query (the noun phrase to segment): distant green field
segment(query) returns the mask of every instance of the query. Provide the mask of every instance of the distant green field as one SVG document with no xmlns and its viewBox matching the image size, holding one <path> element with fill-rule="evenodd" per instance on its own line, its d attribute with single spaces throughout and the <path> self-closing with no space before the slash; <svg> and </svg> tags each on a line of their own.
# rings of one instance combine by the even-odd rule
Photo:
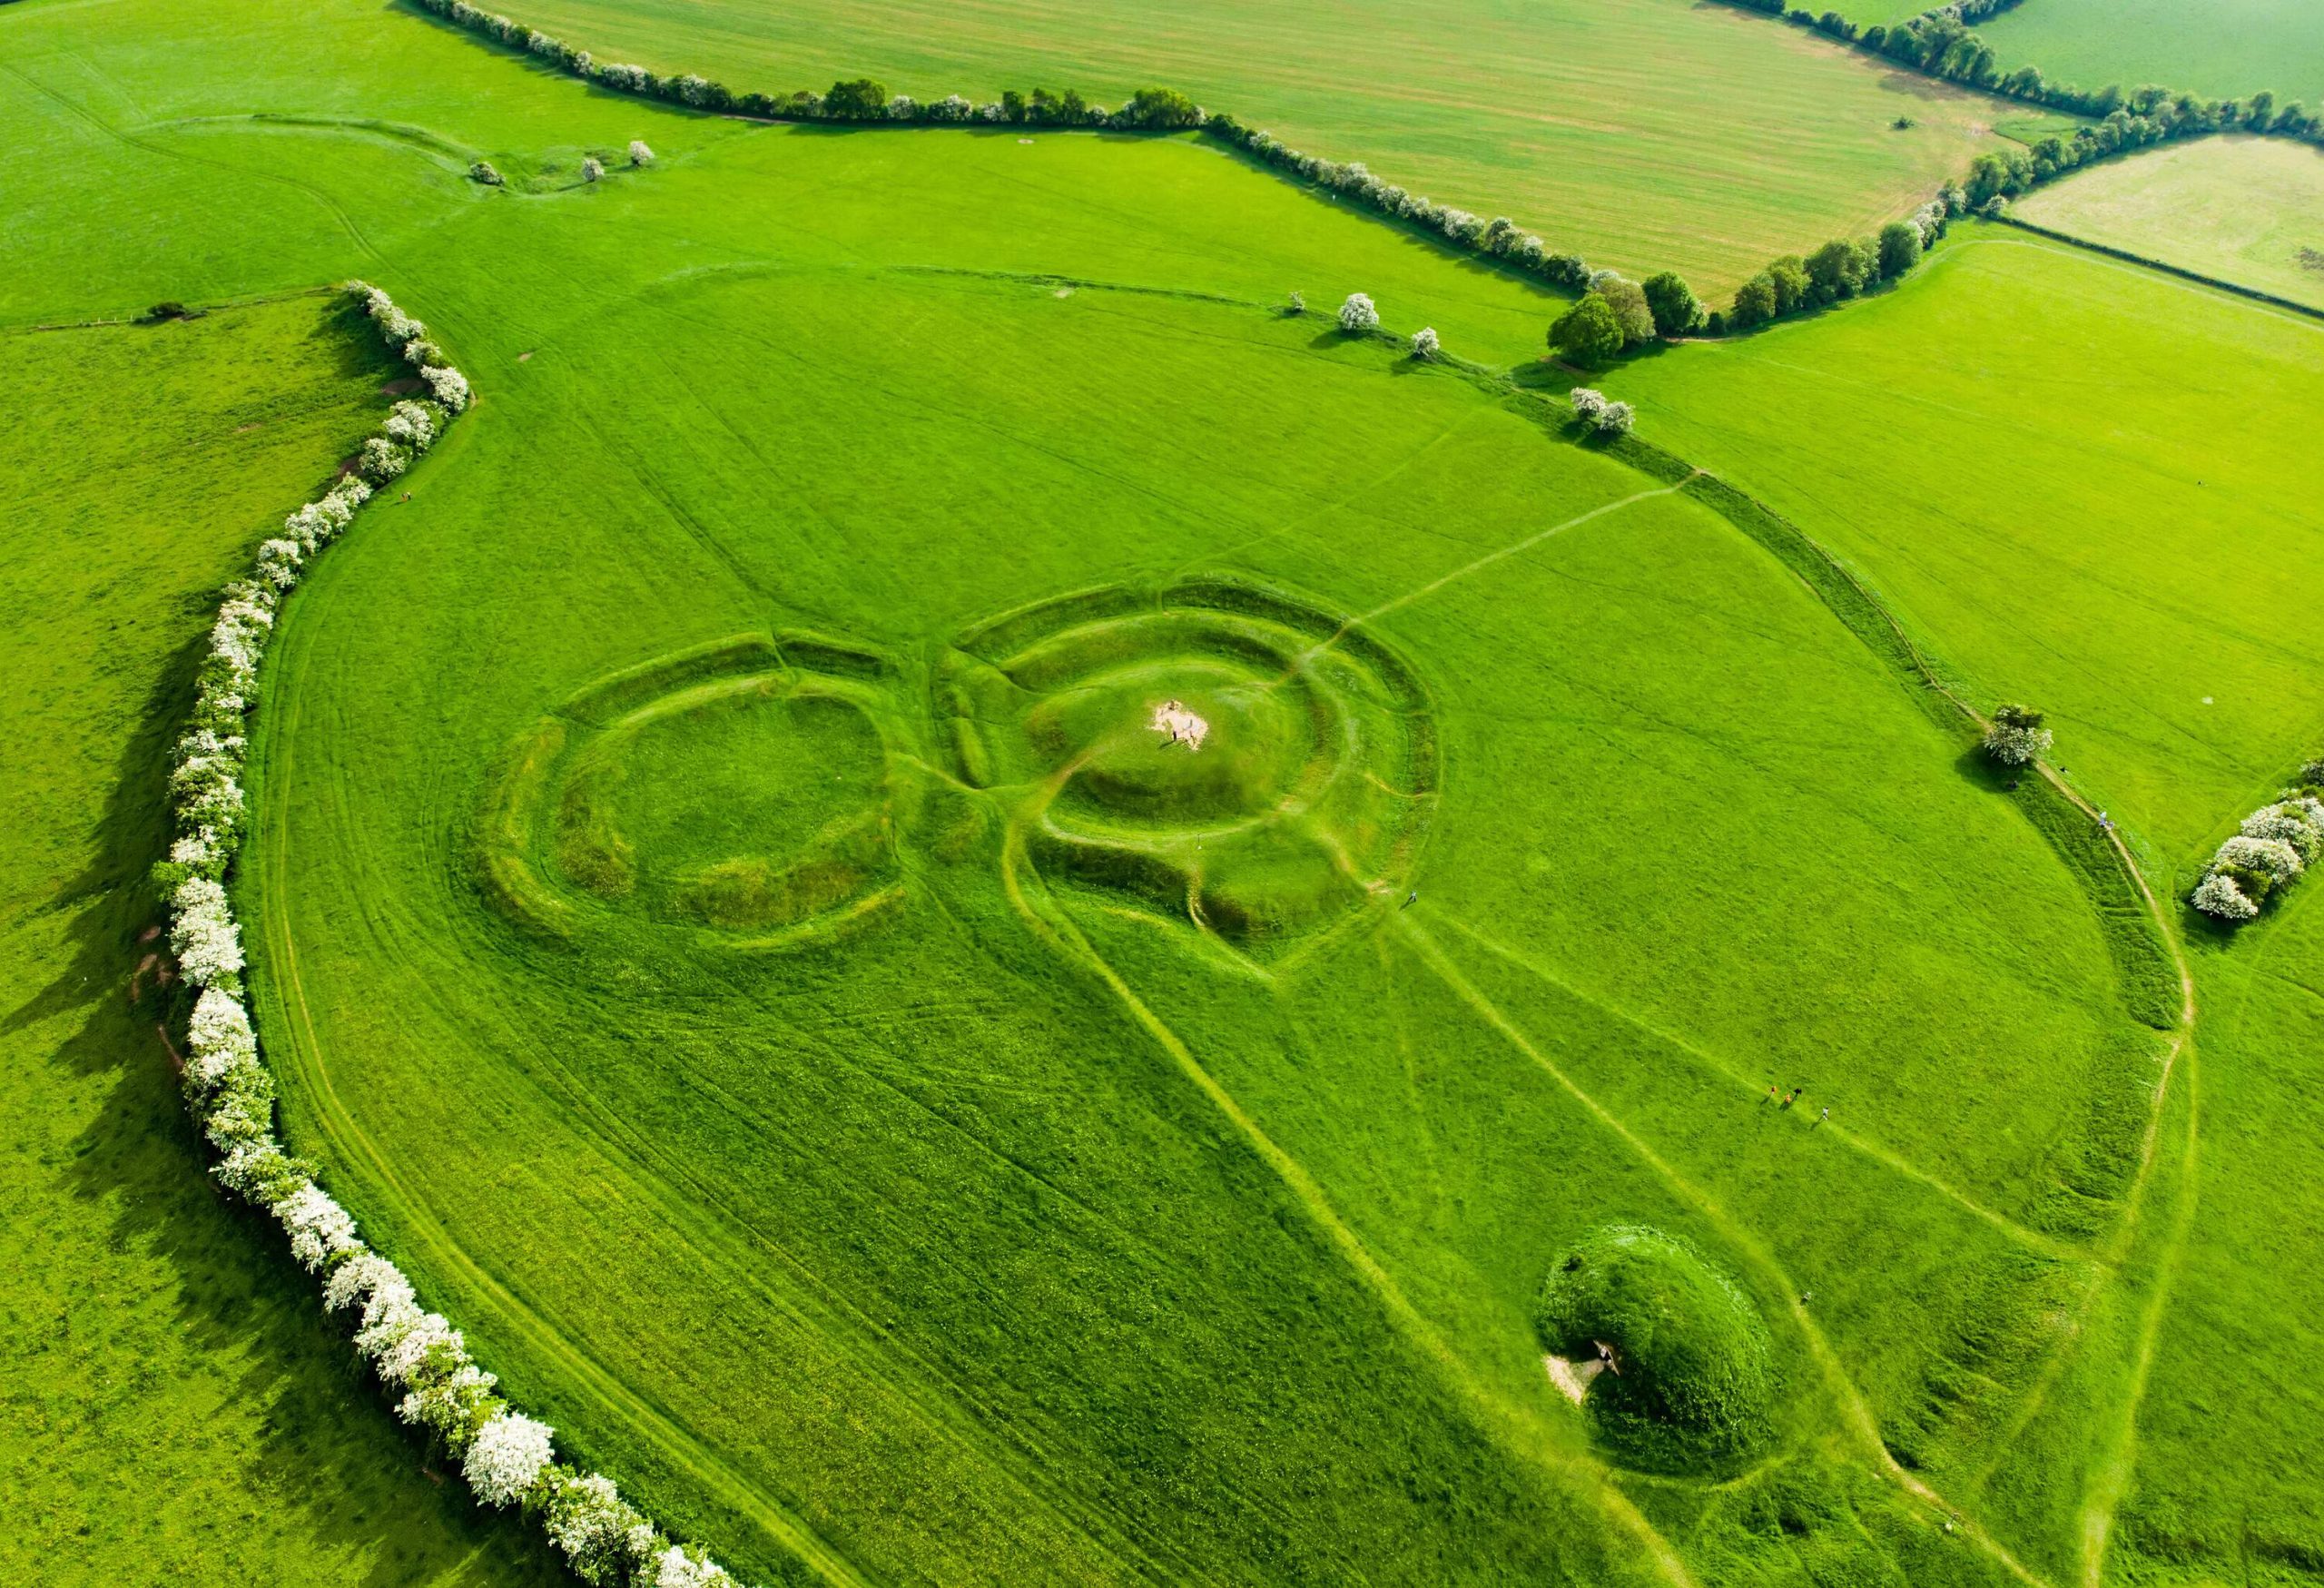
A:
<svg viewBox="0 0 2324 1588">
<path fill-rule="evenodd" d="M 2207 138 L 2088 168 L 2017 201 L 2012 213 L 2032 223 L 2324 309 L 2324 149 L 2274 137 Z"/>
<path fill-rule="evenodd" d="M 2116 83 L 2127 90 L 2150 82 L 2215 98 L 2245 98 L 2263 89 L 2274 93 L 2280 104 L 2300 99 L 2313 107 L 2324 97 L 2324 19 L 2310 0 L 2208 0 L 2194 5 L 2180 0 L 2025 0 L 2024 4 L 1980 25 L 1979 31 L 1993 45 L 2005 69 L 2031 64 L 2053 79 L 2093 90 Z"/>
<path fill-rule="evenodd" d="M 210 591 L 244 567 L 250 547 L 378 420 L 379 367 L 330 300 L 304 297 L 176 324 L 3 335 L 14 413 L 0 469 L 10 533 L 0 543 L 0 796 L 10 814 L 0 838 L 0 1116 L 6 1121 L 0 1175 L 0 1441 L 15 1520 L 0 1537 L 0 1579 L 28 1583 L 497 1583 L 551 1581 L 544 1553 L 518 1528 L 493 1524 L 420 1472 L 424 1453 L 351 1383 L 345 1345 L 317 1314 L 310 1282 L 207 1186 L 156 1027 L 166 1008 L 142 932 L 159 917 L 143 873 L 164 847 L 163 754 L 186 702 Z"/>
<path fill-rule="evenodd" d="M 0 320 L 17 326 L 359 273 L 380 281 L 469 371 L 480 402 L 405 485 L 360 520 L 286 607 L 258 719 L 255 835 L 237 881 L 287 1135 L 562 1445 L 754 1581 L 1128 1583 L 1912 1583 L 2153 1581 L 2176 1514 L 2197 1516 L 2185 1573 L 2218 1574 L 2230 1509 L 2160 1489 L 2144 1425 L 2198 1420 L 2205 1391 L 2151 1349 L 2179 1315 L 2148 1306 L 2190 1281 L 2182 1191 L 2221 1169 L 2189 1135 L 2193 1051 L 2154 1027 L 2121 943 L 2139 923 L 2090 828 L 2031 783 L 2014 796 L 1895 666 L 1876 612 L 1852 632 L 1711 482 L 1638 446 L 1589 445 L 1497 368 L 1531 357 L 1552 302 L 1187 140 L 752 128 L 593 92 L 405 14 L 346 0 L 260 0 L 227 26 L 155 0 L 0 10 L 0 78 L 44 178 L 0 235 Z M 1837 376 L 1753 386 L 1790 345 L 1879 322 L 1977 262 L 2011 267 L 1991 292 L 2110 269 L 1994 233 L 1892 297 L 1728 347 L 1679 349 L 1609 378 L 1618 390 L 1723 360 L 1734 399 L 1649 403 L 1643 430 L 1840 540 L 1781 473 L 1875 456 L 1935 502 L 1976 500 L 2002 424 L 1924 430 L 1917 476 L 1848 411 L 1807 426 Z M 1677 1359 L 1681 1389 L 1748 1379 L 1701 1457 L 1575 1408 L 1537 1334 L 1545 1279 L 1587 1253 L 1653 1253 L 1664 1289 L 1718 1332 L 1687 1382 L 1690 1341 L 1617 1341 L 1633 1368 Z M 2273 766 L 2284 723 L 2235 699 L 2184 782 L 2143 784 L 2191 853 Z M 2297 415 L 2298 360 L 2243 321 L 2123 269 L 2124 301 L 2215 342 L 2247 337 L 2248 396 Z M 2038 462 L 2083 472 L 2124 420 L 2080 371 L 2027 363 L 2056 432 Z M 1423 364 L 1280 301 L 1378 297 L 1390 330 L 1433 324 L 1493 369 Z M 2298 1507 L 2314 1458 L 2260 1413 L 2270 1561 L 2324 1547 Z M 2015 651 L 1844 547 L 1980 683 Z M 2234 511 L 2291 494 L 2272 409 L 2229 434 Z M 1910 369 L 1843 347 L 1864 410 L 1926 385 L 1948 348 L 1923 339 Z M 2100 345 L 2043 298 L 1965 329 Z M 2119 621 L 2078 584 L 2065 646 L 2103 649 Z M 583 186 L 583 152 L 646 138 L 660 155 Z M 2289 615 L 2299 588 L 2267 588 L 2266 643 L 2308 662 Z M 150 396 L 131 368 L 90 377 L 124 409 Z M 2002 381 L 1965 376 L 1930 411 L 1959 415 Z M 349 1367 L 344 1428 L 384 1420 Z M 2254 1082 L 2231 1096 L 2289 1122 L 2298 1105 Z M 2251 1293 L 2304 1306 L 2300 1262 Z M 2215 1245 L 2231 1283 L 2257 1218 Z M 462 178 L 487 155 L 511 177 L 490 192 Z"/>
<path fill-rule="evenodd" d="M 928 0 L 828 0 L 776 8 L 744 0 L 540 0 L 523 19 L 614 59 L 716 76 L 736 89 L 793 90 L 868 72 L 916 97 L 1072 85 L 1109 104 L 1157 80 L 1273 130 L 1296 146 L 1339 160 L 1363 160 L 1400 183 L 1485 215 L 1506 213 L 1554 244 L 1633 274 L 1674 268 L 1707 291 L 1726 292 L 1773 257 L 1868 231 L 1915 206 L 1993 141 L 1982 128 L 2007 107 L 1869 63 L 1828 41 L 1719 5 L 1680 0 L 1543 0 L 1517 7 L 1463 1 L 1251 4 L 1206 0 L 1170 7 L 1166 23 L 1138 0 L 1074 5 L 1018 0 L 966 7 Z"/>
<path fill-rule="evenodd" d="M 1983 702 L 2026 699 L 2053 713 L 2058 760 L 2095 800 L 2154 845 L 2166 868 L 2191 862 L 2225 814 L 2250 808 L 2324 738 L 2324 646 L 2309 618 L 2323 576 L 2307 557 L 2280 554 L 2317 530 L 2324 460 L 2313 443 L 2314 395 L 2324 374 L 2324 325 L 2023 234 L 1970 224 L 1899 291 L 1854 309 L 1727 344 L 1694 344 L 1626 370 L 1610 386 L 1639 403 L 1652 433 L 1765 497 L 1860 567 Z M 2234 414 L 2230 425 L 2191 423 L 2203 411 Z"/>
</svg>

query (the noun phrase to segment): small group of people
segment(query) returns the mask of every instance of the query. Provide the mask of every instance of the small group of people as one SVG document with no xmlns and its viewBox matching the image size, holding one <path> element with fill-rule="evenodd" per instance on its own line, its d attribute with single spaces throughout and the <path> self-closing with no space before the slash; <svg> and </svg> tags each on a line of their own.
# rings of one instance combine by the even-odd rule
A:
<svg viewBox="0 0 2324 1588">
<path fill-rule="evenodd" d="M 1788 1110 L 1805 1092 L 1804 1085 L 1796 1086 L 1786 1092 L 1771 1082 L 1762 1104 L 1776 1103 L 1779 1110 Z M 1831 1110 L 1827 1105 L 1822 1109 L 1819 1118 L 1811 1126 L 1811 1129 L 1828 1120 Z"/>
</svg>

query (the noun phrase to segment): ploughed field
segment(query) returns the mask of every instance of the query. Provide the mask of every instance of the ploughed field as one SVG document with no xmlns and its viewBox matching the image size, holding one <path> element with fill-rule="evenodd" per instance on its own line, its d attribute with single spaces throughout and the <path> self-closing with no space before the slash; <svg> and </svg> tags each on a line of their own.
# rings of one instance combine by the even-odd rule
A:
<svg viewBox="0 0 2324 1588">
<path fill-rule="evenodd" d="M 1525 360 L 1558 301 L 1185 140 L 752 127 L 596 93 L 399 10 L 261 4 L 230 28 L 126 0 L 0 15 L 1 92 L 47 175 L 5 233 L 0 320 L 15 327 L 370 277 L 458 355 L 480 401 L 289 600 L 266 669 L 240 904 L 287 1137 L 560 1445 L 753 1580 L 878 1583 L 2133 1581 L 2318 1544 L 2298 1366 L 2311 1346 L 2298 1213 L 2306 1002 L 2299 903 L 2199 956 L 2234 1146 L 2215 1145 L 2168 963 L 2094 829 L 2035 780 L 2009 788 L 1861 607 L 1837 617 L 1768 520 L 1697 470 L 1714 468 L 1835 543 L 1965 688 L 2049 703 L 2076 778 L 2175 863 L 2302 748 L 2297 586 L 2239 589 L 2249 643 L 2207 651 L 2191 625 L 2121 634 L 2181 545 L 2138 540 L 2112 584 L 2064 578 L 2005 633 L 1984 607 L 2065 554 L 1987 527 L 1994 434 L 2070 456 L 2161 408 L 2168 380 L 2301 382 L 2309 345 L 2192 289 L 1972 228 L 1894 296 L 1733 346 L 1679 349 L 1609 379 L 1669 451 L 1581 441 Z M 533 1545 L 443 1499 L 350 1373 L 300 1459 L 225 1421 L 213 1471 L 148 1458 L 120 1512 L 327 1490 L 344 1506 L 272 1519 L 285 1572 L 499 1581 L 540 1568 Z M 270 469 L 235 475 L 209 567 L 308 492 L 379 398 L 364 343 L 318 309 L 285 405 L 309 417 Z M 173 326 L 67 332 L 140 350 L 39 378 L 135 412 L 171 336 L 211 338 L 222 368 L 279 361 L 299 299 Z M 175 1228 L 228 1225 L 180 1144 L 170 1229 L 117 1238 L 219 1337 L 262 1328 L 294 1385 L 330 1346 L 183 1277 L 206 1260 Z M 1868 429 L 1837 481 L 1757 417 L 1812 412 L 1854 368 L 1856 409 L 1910 400 L 1928 441 L 1915 480 Z M 215 1544 L 114 1523 L 0 1545 L 83 1550 L 99 1571 L 219 1574 Z M 2299 456 L 2270 417 L 2230 438 L 2217 538 L 2297 494 Z M 159 819 L 110 836 L 96 965 L 130 963 Z M 92 1059 L 147 1100 L 121 1139 L 161 1138 L 162 1055 L 91 1005 Z M 1996 329 L 2039 322 L 2094 360 L 2126 346 L 2102 402 Z M 1472 365 L 1335 330 L 1327 310 L 1355 289 Z M 202 615 L 137 658 L 93 621 L 60 680 L 126 666 L 145 687 Z M 2197 660 L 2227 679 L 2179 745 L 2140 730 Z M 2201 1363 L 2232 1356 L 2288 1389 L 2220 1418 Z M 2134 338 L 2177 318 L 2214 360 L 2169 364 Z M 284 1314 L 300 1283 L 253 1233 L 247 1264 Z M 585 184 L 578 163 L 636 137 L 659 158 Z M 177 1337 L 154 1316 L 122 1326 L 121 1368 Z M 87 769 L 42 774 L 35 799 L 103 798 Z M 1948 367 L 1960 325 L 1998 347 L 1984 378 Z M 2015 380 L 2019 430 L 1959 417 Z M 134 524 L 135 495 L 103 478 L 69 490 Z M 25 1181 L 27 1207 L 79 1206 L 64 1170 Z M 60 990 L 83 972 L 60 943 L 26 951 Z M 2129 705 L 2053 658 L 2093 653 Z M 77 554 L 75 506 L 35 526 Z M 1861 372 L 1913 347 L 1918 380 Z"/>
</svg>

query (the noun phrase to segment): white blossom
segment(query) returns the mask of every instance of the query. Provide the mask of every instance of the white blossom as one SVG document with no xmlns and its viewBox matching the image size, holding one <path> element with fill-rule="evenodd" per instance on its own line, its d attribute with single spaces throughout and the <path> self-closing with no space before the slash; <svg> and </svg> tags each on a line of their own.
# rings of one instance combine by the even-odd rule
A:
<svg viewBox="0 0 2324 1588">
<path fill-rule="evenodd" d="M 2298 879 L 2305 866 L 2299 853 L 2291 843 L 2281 839 L 2238 835 L 2225 840 L 2213 858 L 2213 867 L 2231 865 L 2261 873 L 2279 883 L 2287 883 Z"/>
<path fill-rule="evenodd" d="M 365 477 L 375 483 L 384 483 L 403 474 L 409 467 L 409 456 L 386 436 L 374 436 L 365 441 L 361 449 L 359 467 Z M 261 567 L 263 572 L 263 547 Z"/>
<path fill-rule="evenodd" d="M 654 1558 L 648 1573 L 644 1580 L 648 1588 L 717 1588 L 734 1580 L 722 1567 L 698 1553 L 691 1555 L 676 1545 L 672 1546 Z"/>
<path fill-rule="evenodd" d="M 1595 414 L 1593 422 L 1597 432 L 1602 435 L 1620 435 L 1628 433 L 1634 424 L 1634 411 L 1631 405 L 1625 401 L 1609 401 Z"/>
<path fill-rule="evenodd" d="M 636 1510 L 622 1499 L 611 1479 L 593 1474 L 564 1481 L 550 1496 L 544 1523 L 545 1531 L 583 1581 L 596 1584 L 617 1584 L 647 1561 L 655 1540 L 652 1528 Z"/>
<path fill-rule="evenodd" d="M 2220 920 L 2232 923 L 2249 920 L 2258 914 L 2258 907 L 2239 889 L 2231 879 L 2221 873 L 2212 873 L 2205 876 L 2191 895 L 2191 902 L 2196 908 Z"/>
<path fill-rule="evenodd" d="M 389 439 L 416 454 L 424 453 L 437 439 L 436 416 L 427 405 L 409 400 L 396 403 L 382 426 L 383 432 Z"/>
<path fill-rule="evenodd" d="M 258 1060 L 254 1033 L 245 1009 L 239 999 L 215 986 L 203 989 L 189 1021 L 188 1083 L 202 1094 L 214 1088 L 234 1068 Z"/>
<path fill-rule="evenodd" d="M 2263 808 L 2246 818 L 2240 827 L 2240 835 L 2247 838 L 2284 841 L 2299 851 L 2303 861 L 2315 861 L 2324 844 L 2324 823 L 2320 823 L 2303 807 L 2315 805 L 2317 802 L 2310 800 L 2303 802 L 2289 802 Z"/>
<path fill-rule="evenodd" d="M 181 883 L 173 896 L 174 916 L 171 931 L 171 947 L 189 981 L 204 988 L 237 976 L 246 963 L 240 937 L 222 884 L 207 878 L 192 877 Z"/>
<path fill-rule="evenodd" d="M 463 1463 L 463 1475 L 479 1498 L 493 1506 L 505 1506 L 530 1491 L 552 1459 L 552 1427 L 517 1413 L 508 1412 L 492 1419 L 478 1430 Z"/>
<path fill-rule="evenodd" d="M 310 1273 L 330 1259 L 359 1249 L 355 1238 L 355 1221 L 335 1200 L 310 1181 L 273 1210 L 290 1236 L 294 1258 Z"/>
<path fill-rule="evenodd" d="M 451 413 L 462 412 L 470 402 L 470 386 L 459 370 L 448 365 L 428 367 L 422 371 L 423 379 L 428 381 L 437 401 Z"/>
<path fill-rule="evenodd" d="M 382 1380 L 390 1385 L 405 1385 L 424 1366 L 437 1347 L 448 1347 L 454 1357 L 465 1359 L 465 1347 L 461 1334 L 441 1314 L 422 1314 L 378 1354 L 375 1366 Z"/>
<path fill-rule="evenodd" d="M 2053 735 L 2043 725 L 2043 715 L 2023 705 L 2004 705 L 1997 707 L 1982 742 L 1988 755 L 1998 764 L 2012 767 L 2027 765 L 2049 751 Z"/>
<path fill-rule="evenodd" d="M 593 183 L 601 180 L 605 173 L 605 167 L 599 160 L 593 156 L 586 156 L 582 162 L 580 171 L 584 182 Z"/>
<path fill-rule="evenodd" d="M 1338 323 L 1342 330 L 1352 333 L 1368 332 L 1380 325 L 1380 317 L 1373 301 L 1366 293 L 1355 292 L 1348 296 L 1338 311 Z"/>
<path fill-rule="evenodd" d="M 332 1270 L 324 1286 L 323 1299 L 327 1311 L 338 1311 L 353 1305 L 368 1305 L 383 1286 L 409 1295 L 409 1283 L 393 1264 L 375 1252 L 359 1251 Z"/>
<path fill-rule="evenodd" d="M 1608 404 L 1601 391 L 1585 387 L 1576 387 L 1570 392 L 1570 401 L 1577 416 L 1586 421 L 1594 422 Z"/>
<path fill-rule="evenodd" d="M 463 1362 L 412 1389 L 398 1405 L 398 1413 L 404 1422 L 426 1425 L 458 1441 L 473 1425 L 477 1417 L 493 1405 L 492 1393 L 497 1379 L 471 1362 Z"/>
<path fill-rule="evenodd" d="M 631 165 L 635 167 L 645 167 L 654 163 L 655 157 L 654 153 L 643 140 L 633 140 L 628 146 L 627 153 Z"/>
<path fill-rule="evenodd" d="M 1424 360 L 1433 360 L 1440 353 L 1440 340 L 1438 334 L 1433 328 L 1423 328 L 1413 335 L 1412 345 L 1413 357 Z"/>
</svg>

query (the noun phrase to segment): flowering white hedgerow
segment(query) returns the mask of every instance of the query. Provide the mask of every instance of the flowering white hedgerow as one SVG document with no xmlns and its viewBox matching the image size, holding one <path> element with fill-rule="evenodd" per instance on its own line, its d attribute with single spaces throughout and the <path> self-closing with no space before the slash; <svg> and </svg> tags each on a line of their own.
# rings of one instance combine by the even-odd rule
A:
<svg viewBox="0 0 2324 1588">
<path fill-rule="evenodd" d="M 241 1143 L 228 1150 L 211 1173 L 227 1189 L 251 1201 L 264 1203 L 270 1193 L 268 1189 L 295 1176 L 296 1171 L 276 1144 L 269 1139 Z"/>
<path fill-rule="evenodd" d="M 1606 407 L 1606 399 L 1600 390 L 1585 387 L 1576 387 L 1570 392 L 1570 401 L 1577 416 L 1585 421 L 1594 422 Z"/>
<path fill-rule="evenodd" d="M 409 467 L 409 458 L 404 450 L 384 436 L 374 436 L 365 441 L 361 449 L 359 468 L 366 478 L 376 483 L 384 483 L 403 474 Z"/>
<path fill-rule="evenodd" d="M 1995 762 L 2007 766 L 2024 766 L 2049 751 L 2053 737 L 2043 725 L 2043 714 L 2023 705 L 2004 705 L 1997 707 L 1983 740 L 1984 748 Z"/>
<path fill-rule="evenodd" d="M 1597 432 L 1603 435 L 1620 435 L 1628 433 L 1634 424 L 1634 409 L 1627 401 L 1611 401 L 1605 404 L 1595 416 L 1593 421 Z"/>
<path fill-rule="evenodd" d="M 497 1507 L 507 1505 L 530 1491 L 552 1459 L 552 1427 L 512 1411 L 490 1420 L 478 1430 L 463 1463 L 464 1476 L 480 1499 Z"/>
<path fill-rule="evenodd" d="M 466 1360 L 463 1337 L 442 1315 L 427 1312 L 379 1355 L 376 1368 L 384 1382 L 396 1386 L 407 1385 L 428 1362 L 432 1353 L 445 1347 L 454 1360 Z"/>
<path fill-rule="evenodd" d="M 644 67 L 627 64 L 609 63 L 596 68 L 595 74 L 598 81 L 617 89 L 633 92 L 642 92 L 649 75 Z"/>
<path fill-rule="evenodd" d="M 2220 920 L 2230 922 L 2239 922 L 2255 917 L 2259 909 L 2235 884 L 2231 879 L 2221 873 L 2213 873 L 2206 875 L 2191 894 L 2191 902 L 2196 908 Z"/>
<path fill-rule="evenodd" d="M 204 989 L 237 977 L 245 963 L 239 931 L 229 909 L 223 887 L 215 881 L 196 876 L 182 883 L 173 897 L 174 917 L 171 930 L 172 950 L 188 981 Z"/>
<path fill-rule="evenodd" d="M 436 416 L 428 405 L 406 399 L 396 403 L 382 426 L 383 433 L 393 441 L 416 454 L 424 453 L 433 443 L 438 434 Z"/>
<path fill-rule="evenodd" d="M 2284 841 L 2299 852 L 2303 862 L 2314 862 L 2324 848 L 2324 823 L 2320 823 L 2304 807 L 2316 805 L 2317 802 L 2290 801 L 2255 812 L 2240 824 L 2240 833 L 2247 838 Z"/>
<path fill-rule="evenodd" d="M 355 1221 L 335 1200 L 310 1181 L 274 1209 L 290 1236 L 294 1258 L 311 1273 L 332 1258 L 359 1249 L 355 1238 Z"/>
<path fill-rule="evenodd" d="M 678 1546 L 674 1545 L 654 1558 L 649 1571 L 644 1581 L 649 1588 L 719 1588 L 733 1582 L 731 1576 L 715 1563 L 698 1553 L 691 1555 Z"/>
<path fill-rule="evenodd" d="M 450 412 L 456 414 L 464 410 L 470 401 L 470 387 L 459 370 L 448 365 L 428 367 L 422 373 L 438 403 Z"/>
<path fill-rule="evenodd" d="M 183 867 L 191 873 L 211 875 L 215 881 L 215 874 L 222 870 L 228 857 L 225 844 L 215 827 L 200 824 L 184 833 L 173 842 L 170 853 L 170 860 L 172 864 Z"/>
<path fill-rule="evenodd" d="M 599 1474 L 563 1478 L 551 1491 L 544 1521 L 545 1531 L 584 1582 L 609 1586 L 625 1582 L 650 1557 L 656 1535 L 642 1515 L 620 1496 L 612 1480 Z"/>
<path fill-rule="evenodd" d="M 635 167 L 651 166 L 655 158 L 655 153 L 643 140 L 633 140 L 629 144 L 627 153 L 631 164 Z"/>
<path fill-rule="evenodd" d="M 1355 292 L 1348 296 L 1338 311 L 1338 324 L 1343 330 L 1353 333 L 1371 331 L 1380 325 L 1380 317 L 1373 301 L 1366 293 Z"/>
<path fill-rule="evenodd" d="M 2212 866 L 2231 865 L 2262 873 L 2280 884 L 2296 881 L 2304 868 L 2302 859 L 2291 843 L 2280 839 L 2266 839 L 2238 835 L 2225 840 L 2213 858 Z"/>
<path fill-rule="evenodd" d="M 403 356 L 409 363 L 418 369 L 445 361 L 438 344 L 422 337 L 408 342 L 403 349 Z"/>
<path fill-rule="evenodd" d="M 584 157 L 580 169 L 582 177 L 585 182 L 593 183 L 601 180 L 605 173 L 605 168 L 602 163 L 594 156 Z"/>
<path fill-rule="evenodd" d="M 497 1378 L 468 1361 L 461 1361 L 448 1373 L 432 1376 L 411 1390 L 398 1406 L 399 1415 L 408 1423 L 424 1425 L 440 1434 L 459 1448 L 465 1448 L 476 1433 L 498 1409 L 493 1392 Z"/>
<path fill-rule="evenodd" d="M 1432 328 L 1423 328 L 1413 337 L 1413 353 L 1415 358 L 1424 360 L 1433 360 L 1438 356 L 1440 350 L 1440 340 L 1437 332 Z"/>
<path fill-rule="evenodd" d="M 359 1303 L 366 1307 L 382 1287 L 409 1288 L 408 1281 L 392 1263 L 374 1251 L 359 1251 L 332 1270 L 324 1287 L 323 1298 L 327 1311 L 338 1311 Z"/>
<path fill-rule="evenodd" d="M 970 102 L 956 93 L 949 95 L 942 101 L 931 107 L 931 119 L 951 123 L 967 122 L 974 113 L 974 107 Z"/>
<path fill-rule="evenodd" d="M 424 1317 L 409 1279 L 398 1271 L 389 1276 L 374 1275 L 363 1307 L 355 1342 L 359 1354 L 369 1361 L 389 1347 Z"/>
<path fill-rule="evenodd" d="M 215 986 L 203 990 L 189 1021 L 188 1084 L 202 1092 L 215 1087 L 231 1069 L 257 1060 L 254 1033 L 246 1011 L 239 1000 Z"/>
</svg>

